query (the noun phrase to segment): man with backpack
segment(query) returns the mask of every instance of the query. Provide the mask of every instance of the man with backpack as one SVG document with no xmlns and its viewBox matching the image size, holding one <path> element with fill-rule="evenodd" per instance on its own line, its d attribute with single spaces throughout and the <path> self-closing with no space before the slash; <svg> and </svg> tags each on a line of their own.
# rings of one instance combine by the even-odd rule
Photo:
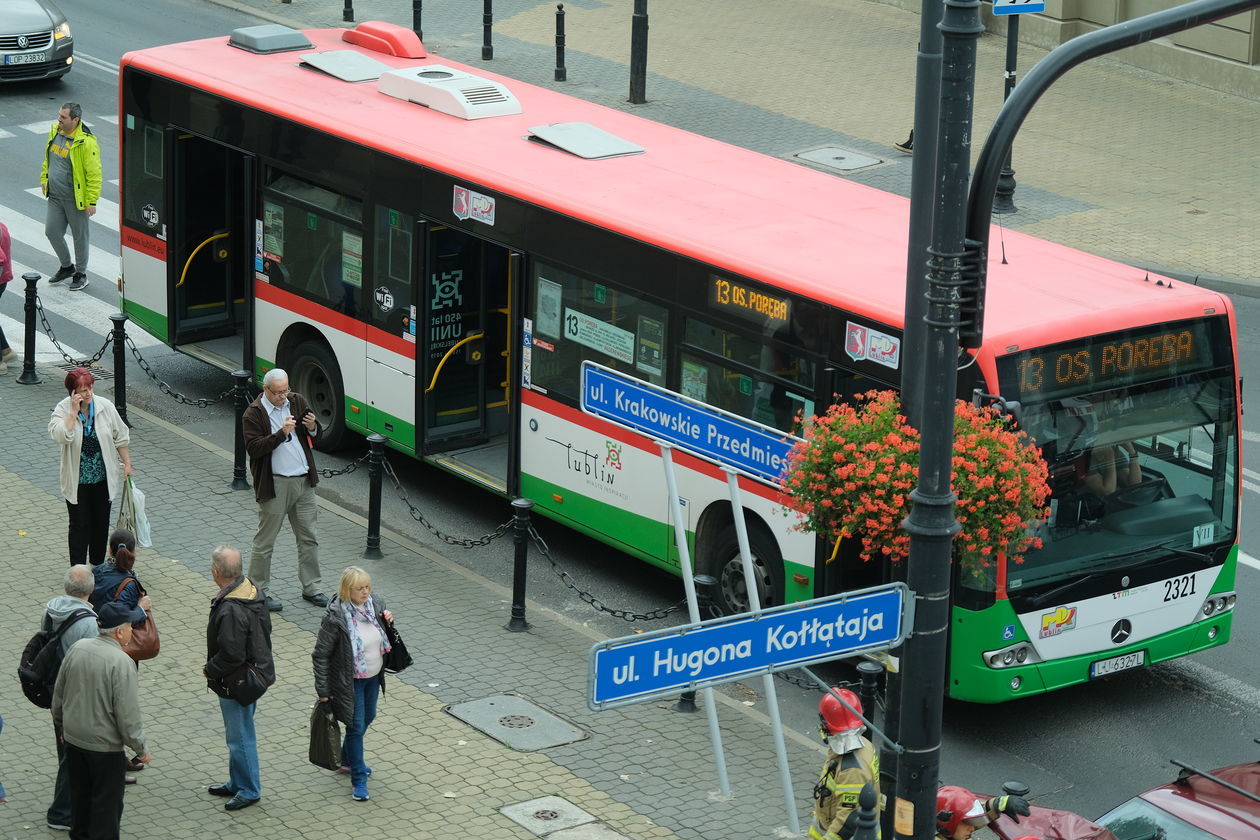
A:
<svg viewBox="0 0 1260 840">
<path fill-rule="evenodd" d="M 64 594 L 53 598 L 46 604 L 45 617 L 54 632 L 60 630 L 60 653 L 62 657 L 77 641 L 98 636 L 97 616 L 87 601 L 94 588 L 94 576 L 90 565 L 80 564 L 69 567 L 64 579 Z M 70 830 L 71 814 L 70 790 L 68 783 L 61 731 L 56 731 L 58 768 L 53 801 L 46 814 L 48 828 L 66 831 Z M 54 683 L 59 670 L 60 658 L 51 676 Z"/>
</svg>

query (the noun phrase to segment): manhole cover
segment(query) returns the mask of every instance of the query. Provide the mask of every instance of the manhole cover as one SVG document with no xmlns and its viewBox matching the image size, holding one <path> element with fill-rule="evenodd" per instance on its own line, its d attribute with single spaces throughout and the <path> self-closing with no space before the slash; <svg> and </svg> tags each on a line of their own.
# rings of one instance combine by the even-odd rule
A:
<svg viewBox="0 0 1260 840">
<path fill-rule="evenodd" d="M 536 835 L 541 836 L 561 830 L 595 822 L 595 817 L 561 797 L 548 796 L 533 800 L 503 807 L 499 810 L 503 815 L 524 827 Z"/>
<path fill-rule="evenodd" d="M 532 751 L 585 739 L 586 733 L 519 696 L 511 695 L 499 695 L 449 706 L 445 709 L 452 715 L 516 750 Z"/>
<path fill-rule="evenodd" d="M 880 159 L 838 147 L 825 147 L 798 153 L 795 157 L 841 171 L 852 171 L 882 163 Z"/>
</svg>

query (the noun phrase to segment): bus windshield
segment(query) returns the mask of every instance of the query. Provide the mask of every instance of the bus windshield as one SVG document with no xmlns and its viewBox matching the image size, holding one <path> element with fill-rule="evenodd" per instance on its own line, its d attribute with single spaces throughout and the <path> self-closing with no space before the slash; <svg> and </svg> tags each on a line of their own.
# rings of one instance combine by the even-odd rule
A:
<svg viewBox="0 0 1260 840">
<path fill-rule="evenodd" d="M 1116 387 L 1073 388 L 1050 394 L 1050 399 L 1021 402 L 1020 425 L 1034 438 L 1048 464 L 1052 491 L 1050 519 L 1035 530 L 1043 545 L 1007 569 L 1006 584 L 1011 596 L 1072 581 L 1100 570 L 1137 569 L 1177 557 L 1183 563 L 1206 565 L 1223 561 L 1215 549 L 1235 541 L 1237 521 L 1237 418 L 1231 365 L 1220 367 L 1205 358 L 1199 369 L 1134 383 L 1132 376 Z"/>
</svg>

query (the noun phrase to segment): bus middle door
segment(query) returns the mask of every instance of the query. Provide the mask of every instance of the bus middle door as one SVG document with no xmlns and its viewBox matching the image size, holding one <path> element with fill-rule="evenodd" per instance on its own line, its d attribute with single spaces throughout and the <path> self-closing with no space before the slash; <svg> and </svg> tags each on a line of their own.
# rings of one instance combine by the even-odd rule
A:
<svg viewBox="0 0 1260 840">
<path fill-rule="evenodd" d="M 427 282 L 420 290 L 423 306 L 417 336 L 423 371 L 420 413 L 423 427 L 423 452 L 427 459 L 497 490 L 506 491 L 508 471 L 508 362 L 509 314 L 508 249 L 446 225 L 429 225 L 425 253 Z"/>
</svg>

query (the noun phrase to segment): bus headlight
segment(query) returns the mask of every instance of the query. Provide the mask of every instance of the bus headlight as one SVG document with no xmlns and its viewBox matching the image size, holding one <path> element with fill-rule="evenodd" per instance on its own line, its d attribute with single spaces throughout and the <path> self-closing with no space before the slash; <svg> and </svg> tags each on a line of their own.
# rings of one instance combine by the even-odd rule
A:
<svg viewBox="0 0 1260 840">
<path fill-rule="evenodd" d="M 1205 618 L 1219 615 L 1232 610 L 1236 603 L 1236 593 L 1232 592 L 1216 594 L 1208 597 L 1204 602 L 1201 609 L 1202 615 Z"/>
<path fill-rule="evenodd" d="M 1040 662 L 1041 660 L 1030 642 L 1021 642 L 1001 649 L 983 652 L 983 657 L 986 664 L 992 668 L 999 669 Z"/>
</svg>

